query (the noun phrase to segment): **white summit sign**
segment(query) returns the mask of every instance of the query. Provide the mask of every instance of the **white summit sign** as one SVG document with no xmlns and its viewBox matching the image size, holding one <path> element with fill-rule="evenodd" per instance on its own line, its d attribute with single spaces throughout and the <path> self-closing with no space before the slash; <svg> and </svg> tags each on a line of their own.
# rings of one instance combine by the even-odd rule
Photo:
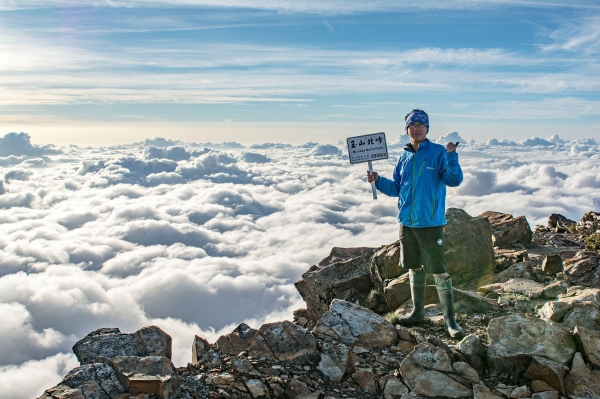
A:
<svg viewBox="0 0 600 399">
<path fill-rule="evenodd" d="M 388 158 L 387 146 L 384 132 L 377 133 L 347 138 L 347 143 L 349 158 L 351 164 L 373 161 Z"/>
<path fill-rule="evenodd" d="M 372 161 L 384 159 L 388 159 L 387 145 L 384 132 L 383 132 L 347 138 L 347 144 L 350 163 L 353 164 L 367 162 L 370 173 L 373 173 L 372 166 Z M 372 186 L 373 198 L 377 199 L 375 184 L 373 181 Z"/>
</svg>

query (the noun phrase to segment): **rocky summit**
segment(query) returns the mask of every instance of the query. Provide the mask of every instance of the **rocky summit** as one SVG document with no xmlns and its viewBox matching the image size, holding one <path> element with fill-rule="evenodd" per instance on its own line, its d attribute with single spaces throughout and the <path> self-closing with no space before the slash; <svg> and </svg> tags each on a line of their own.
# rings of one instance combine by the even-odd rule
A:
<svg viewBox="0 0 600 399">
<path fill-rule="evenodd" d="M 538 226 L 532 231 L 525 218 L 490 211 L 474 217 L 459 209 L 448 209 L 445 231 L 445 247 L 448 269 L 455 282 L 456 317 L 467 335 L 461 341 L 450 338 L 445 329 L 433 284 L 429 281 L 425 321 L 409 329 L 396 324 L 400 315 L 411 309 L 407 272 L 398 266 L 398 242 L 379 248 L 333 248 L 330 255 L 304 273 L 296 285 L 308 308 L 294 311 L 294 320 L 269 323 L 256 329 L 244 324 L 212 343 L 197 335 L 193 340 L 189 365 L 177 368 L 171 361 L 171 336 L 157 327 L 149 326 L 132 333 L 123 333 L 117 328 L 103 328 L 90 333 L 72 347 L 81 365 L 70 371 L 58 385 L 47 390 L 40 399 L 147 399 L 288 398 L 292 399 L 363 398 L 463 398 L 486 399 L 519 398 L 552 399 L 600 398 L 600 214 L 590 211 L 577 223 L 557 214 L 550 215 L 547 226 Z"/>
</svg>

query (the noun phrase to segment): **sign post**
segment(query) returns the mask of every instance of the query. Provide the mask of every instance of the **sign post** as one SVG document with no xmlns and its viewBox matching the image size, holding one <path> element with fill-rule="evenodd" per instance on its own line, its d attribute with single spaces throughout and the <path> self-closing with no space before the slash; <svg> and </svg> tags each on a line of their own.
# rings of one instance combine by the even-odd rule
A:
<svg viewBox="0 0 600 399">
<path fill-rule="evenodd" d="M 372 189 L 373 199 L 377 199 L 377 193 L 376 191 L 375 180 L 371 181 L 371 185 Z M 371 175 L 373 174 L 372 161 L 369 160 L 368 163 L 368 168 Z"/>
<path fill-rule="evenodd" d="M 368 168 L 370 173 L 373 174 L 372 161 L 388 158 L 387 146 L 384 132 L 365 135 L 347 138 L 347 144 L 350 163 L 353 164 L 365 162 L 368 162 Z M 374 180 L 371 184 L 372 186 L 373 199 L 377 199 L 375 184 Z"/>
</svg>

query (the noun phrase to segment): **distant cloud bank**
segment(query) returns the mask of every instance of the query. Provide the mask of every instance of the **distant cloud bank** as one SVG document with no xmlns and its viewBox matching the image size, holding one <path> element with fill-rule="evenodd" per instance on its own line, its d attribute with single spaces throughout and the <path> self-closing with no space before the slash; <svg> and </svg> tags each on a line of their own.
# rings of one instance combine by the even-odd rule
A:
<svg viewBox="0 0 600 399">
<path fill-rule="evenodd" d="M 134 331 L 143 325 L 157 324 L 174 337 L 174 363 L 186 365 L 194 333 L 214 341 L 221 333 L 228 333 L 243 321 L 255 328 L 266 322 L 290 318 L 292 311 L 304 305 L 293 284 L 313 264 L 328 255 L 331 247 L 378 246 L 397 239 L 396 200 L 382 195 L 374 202 L 364 175 L 365 165 L 349 165 L 344 144 L 308 143 L 298 146 L 280 143 L 265 143 L 247 148 L 237 143 L 186 143 L 159 138 L 129 145 L 98 148 L 34 146 L 26 133 L 9 133 L 0 139 L 0 363 L 0 396 L 19 399 L 39 395 L 42 389 L 54 385 L 76 362 L 69 349 L 76 340 L 98 327 L 117 326 L 123 331 Z M 492 210 L 526 216 L 530 224 L 543 223 L 551 213 L 559 213 L 578 220 L 587 210 L 600 210 L 600 146 L 591 138 L 568 141 L 555 136 L 511 142 L 493 139 L 485 143 L 466 142 L 458 148 L 465 178 L 461 186 L 448 190 L 447 206 L 462 208 L 473 215 Z M 402 148 L 405 135 L 388 145 L 390 159 L 372 164 L 380 174 L 390 176 Z M 456 131 L 433 140 L 440 143 L 464 140 Z"/>
</svg>

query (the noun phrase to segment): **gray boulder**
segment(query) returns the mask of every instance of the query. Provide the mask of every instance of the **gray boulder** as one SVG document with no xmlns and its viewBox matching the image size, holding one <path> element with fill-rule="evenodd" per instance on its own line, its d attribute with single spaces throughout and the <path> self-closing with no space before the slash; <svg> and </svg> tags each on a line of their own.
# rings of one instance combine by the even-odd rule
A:
<svg viewBox="0 0 600 399">
<path fill-rule="evenodd" d="M 573 284 L 590 287 L 600 287 L 600 254 L 595 252 L 581 251 L 573 257 L 566 260 L 564 264 L 564 270 L 563 272 L 566 278 Z"/>
<path fill-rule="evenodd" d="M 524 399 L 530 397 L 531 393 L 529 389 L 525 384 L 524 386 L 520 386 L 515 388 L 512 392 L 511 394 L 511 398 L 518 399 Z"/>
<path fill-rule="evenodd" d="M 447 352 L 443 349 L 435 346 L 427 342 L 417 345 L 411 353 L 407 356 L 413 363 L 419 367 L 432 370 L 435 370 L 446 373 L 452 373 L 453 369 L 451 360 Z"/>
<path fill-rule="evenodd" d="M 555 322 L 542 320 L 537 318 L 518 315 L 511 315 L 491 320 L 488 326 L 488 334 L 490 338 L 490 344 L 488 348 L 488 361 L 491 374 L 496 375 L 509 371 L 525 372 L 534 356 L 545 358 L 566 366 L 576 351 L 575 343 L 571 334 L 565 329 Z"/>
<path fill-rule="evenodd" d="M 158 356 L 139 357 L 135 356 L 118 356 L 111 359 L 109 363 L 115 370 L 119 379 L 127 392 L 134 395 L 143 394 L 153 394 L 158 396 L 163 399 L 169 399 L 174 397 L 178 394 L 180 387 L 175 367 L 170 360 L 164 357 Z"/>
<path fill-rule="evenodd" d="M 317 337 L 324 340 L 328 338 L 341 342 L 350 347 L 357 345 L 367 349 L 378 349 L 390 347 L 398 342 L 398 336 L 394 327 L 381 316 L 370 310 L 350 302 L 334 299 L 331 304 L 330 309 L 317 323 L 312 333 Z"/>
<path fill-rule="evenodd" d="M 569 287 L 568 294 L 560 296 L 558 300 L 547 302 L 538 310 L 538 314 L 544 319 L 559 322 L 566 328 L 572 331 L 576 326 L 580 326 L 600 332 L 600 288 L 588 288 L 579 286 Z"/>
<path fill-rule="evenodd" d="M 538 281 L 538 279 L 533 268 L 530 263 L 524 262 L 516 263 L 505 270 L 497 274 L 495 274 L 491 280 L 492 283 L 504 283 L 512 279 L 518 278 L 530 280 L 534 281 Z"/>
<path fill-rule="evenodd" d="M 556 298 L 560 295 L 565 295 L 568 291 L 568 284 L 564 281 L 559 280 L 551 283 L 544 287 L 542 294 L 542 297 L 552 299 Z"/>
<path fill-rule="evenodd" d="M 538 392 L 531 395 L 531 399 L 559 399 L 559 395 L 557 391 L 544 391 L 542 392 Z"/>
<path fill-rule="evenodd" d="M 467 379 L 472 383 L 476 384 L 481 383 L 478 372 L 472 367 L 468 363 L 460 361 L 456 361 L 452 365 L 454 372 L 454 374 Z"/>
<path fill-rule="evenodd" d="M 477 279 L 484 285 L 492 276 L 495 264 L 491 227 L 489 221 L 483 217 L 472 217 L 462 209 L 450 208 L 446 211 L 447 224 L 444 228 L 444 248 L 446 265 L 455 285 Z"/>
<path fill-rule="evenodd" d="M 309 317 L 314 321 L 320 319 L 323 314 L 328 311 L 331 301 L 335 298 L 352 301 L 360 300 L 364 303 L 366 297 L 374 287 L 371 279 L 370 262 L 369 256 L 366 254 L 350 260 L 338 262 L 322 267 L 314 266 L 302 275 L 302 279 L 295 283 L 296 288 L 306 303 Z"/>
<path fill-rule="evenodd" d="M 236 355 L 244 351 L 249 350 L 250 344 L 258 330 L 253 329 L 244 323 L 241 323 L 234 331 L 229 334 L 219 337 L 216 342 L 218 349 L 224 354 L 232 354 Z"/>
<path fill-rule="evenodd" d="M 550 229 L 554 231 L 563 233 L 568 231 L 569 227 L 577 223 L 575 221 L 571 220 L 560 214 L 550 214 L 547 224 L 548 229 Z"/>
<path fill-rule="evenodd" d="M 210 345 L 207 340 L 196 335 L 192 347 L 192 364 L 200 364 L 209 365 L 212 367 L 219 367 L 222 363 L 219 353 L 212 349 Z"/>
<path fill-rule="evenodd" d="M 171 359 L 172 355 L 172 338 L 166 333 L 158 327 L 154 326 L 148 326 L 140 329 L 132 334 L 137 338 L 139 345 L 145 348 L 146 356 L 162 356 Z"/>
<path fill-rule="evenodd" d="M 73 346 L 73 351 L 78 360 L 81 364 L 102 363 L 116 356 L 162 356 L 170 359 L 172 341 L 171 337 L 159 328 L 155 326 L 149 326 L 141 329 L 131 334 L 121 333 L 118 328 L 101 328 L 90 333 Z"/>
<path fill-rule="evenodd" d="M 337 247 L 333 247 L 330 253 L 330 255 L 323 259 L 319 262 L 318 267 L 324 267 L 331 264 L 341 262 L 347 261 L 365 255 L 370 255 L 378 248 L 364 247 L 357 247 L 347 248 Z"/>
<path fill-rule="evenodd" d="M 420 367 L 407 357 L 402 362 L 399 370 L 404 381 L 412 391 L 421 396 L 428 397 L 463 398 L 472 397 L 472 390 L 456 381 L 446 374 L 436 370 L 431 370 Z"/>
<path fill-rule="evenodd" d="M 498 247 L 509 247 L 515 244 L 520 244 L 526 247 L 530 247 L 532 242 L 533 233 L 525 217 L 521 216 L 514 218 L 512 215 L 498 212 L 487 211 L 478 216 L 488 218 L 491 225 L 494 245 Z"/>
<path fill-rule="evenodd" d="M 544 286 L 537 282 L 527 279 L 517 278 L 513 278 L 504 283 L 501 288 L 503 292 L 507 293 L 511 293 L 518 294 L 525 296 L 532 299 L 539 298 L 544 290 Z"/>
<path fill-rule="evenodd" d="M 561 256 L 558 254 L 554 254 L 552 255 L 547 255 L 544 260 L 542 264 L 542 271 L 547 274 L 554 275 L 563 271 L 563 264 Z"/>
<path fill-rule="evenodd" d="M 379 381 L 379 385 L 382 391 L 384 397 L 388 398 L 400 397 L 408 393 L 409 391 L 407 387 L 396 377 L 392 375 L 382 377 Z"/>
<path fill-rule="evenodd" d="M 527 250 L 510 249 L 495 247 L 494 249 L 496 264 L 496 270 L 504 270 L 516 263 L 528 261 L 529 259 L 529 255 Z"/>
<path fill-rule="evenodd" d="M 111 399 L 116 398 L 127 392 L 121 383 L 114 369 L 107 364 L 99 363 L 82 365 L 70 371 L 58 385 L 45 391 L 38 399 L 71 399 L 75 398 L 104 399 Z"/>
<path fill-rule="evenodd" d="M 269 391 L 268 390 L 267 386 L 259 379 L 250 379 L 246 382 L 246 386 L 252 397 L 255 398 L 267 397 Z"/>
<path fill-rule="evenodd" d="M 473 399 L 503 399 L 503 397 L 495 394 L 486 386 L 482 384 L 475 384 L 477 385 L 473 385 Z"/>
<path fill-rule="evenodd" d="M 545 303 L 538 311 L 538 315 L 545 320 L 550 320 L 556 322 L 561 322 L 571 309 L 572 309 L 573 305 L 566 302 L 560 301 L 551 301 Z"/>
<path fill-rule="evenodd" d="M 251 341 L 248 351 L 251 356 L 262 357 L 284 361 L 292 360 L 301 356 L 311 355 L 316 353 L 317 349 L 317 339 L 307 330 L 286 320 L 281 322 L 270 323 L 262 325 Z"/>
<path fill-rule="evenodd" d="M 359 369 L 355 371 L 352 375 L 352 379 L 367 392 L 372 394 L 376 393 L 378 389 L 378 385 L 377 378 L 372 369 L 368 368 L 362 368 L 364 369 Z"/>
<path fill-rule="evenodd" d="M 332 381 L 336 382 L 340 382 L 345 375 L 351 374 L 355 371 L 352 354 L 349 348 L 345 345 L 332 340 L 326 340 L 321 347 L 321 358 L 317 368 L 320 371 Z"/>
<path fill-rule="evenodd" d="M 536 393 L 548 391 L 553 391 L 557 393 L 558 395 L 558 391 L 553 387 L 546 382 L 541 380 L 533 380 L 531 383 L 531 388 L 534 393 Z"/>
<path fill-rule="evenodd" d="M 586 301 L 593 302 L 600 305 L 600 288 L 591 288 L 583 286 L 571 286 L 568 290 L 567 294 L 562 296 L 559 300 L 571 304 Z"/>
<path fill-rule="evenodd" d="M 194 340 L 192 347 L 192 364 L 202 363 L 208 360 L 208 354 L 211 349 L 209 342 L 205 339 L 195 335 Z"/>
<path fill-rule="evenodd" d="M 404 274 L 388 283 L 384 288 L 384 295 L 387 303 L 390 309 L 396 309 L 405 302 L 411 299 L 409 273 L 404 273 Z"/>
<path fill-rule="evenodd" d="M 566 378 L 566 387 L 569 397 L 587 398 L 594 399 L 600 398 L 600 371 L 594 370 L 589 370 L 584 363 L 582 355 L 578 352 L 574 357 L 572 367 L 570 372 Z"/>
<path fill-rule="evenodd" d="M 571 331 L 573 331 L 575 327 L 580 326 L 600 332 L 600 306 L 594 302 L 586 301 L 581 301 L 583 302 L 575 303 L 571 309 L 564 318 L 561 324 Z"/>
<path fill-rule="evenodd" d="M 589 329 L 582 326 L 576 326 L 574 330 L 574 337 L 578 348 L 581 352 L 586 362 L 595 369 L 600 370 L 600 332 Z"/>
<path fill-rule="evenodd" d="M 403 269 L 399 266 L 400 250 L 399 240 L 391 244 L 386 245 L 376 250 L 370 258 L 370 270 L 372 281 L 378 291 L 382 291 L 388 281 L 396 279 L 407 271 Z"/>
<path fill-rule="evenodd" d="M 473 334 L 467 334 L 457 345 L 458 350 L 467 360 L 472 367 L 476 370 L 479 375 L 484 375 L 487 371 L 486 349 L 477 335 Z"/>
<path fill-rule="evenodd" d="M 526 377 L 532 380 L 541 381 L 545 382 L 557 391 L 561 392 L 566 397 L 565 378 L 568 369 L 564 364 L 542 357 L 534 356 L 525 374 Z"/>
<path fill-rule="evenodd" d="M 242 375 L 251 376 L 262 377 L 261 373 L 255 369 L 251 362 L 247 358 L 241 357 L 242 358 L 235 357 L 231 357 L 231 365 L 234 370 Z"/>
<path fill-rule="evenodd" d="M 285 391 L 285 397 L 293 399 L 300 398 L 304 398 L 310 395 L 310 391 L 306 383 L 297 378 L 293 378 Z"/>
</svg>

